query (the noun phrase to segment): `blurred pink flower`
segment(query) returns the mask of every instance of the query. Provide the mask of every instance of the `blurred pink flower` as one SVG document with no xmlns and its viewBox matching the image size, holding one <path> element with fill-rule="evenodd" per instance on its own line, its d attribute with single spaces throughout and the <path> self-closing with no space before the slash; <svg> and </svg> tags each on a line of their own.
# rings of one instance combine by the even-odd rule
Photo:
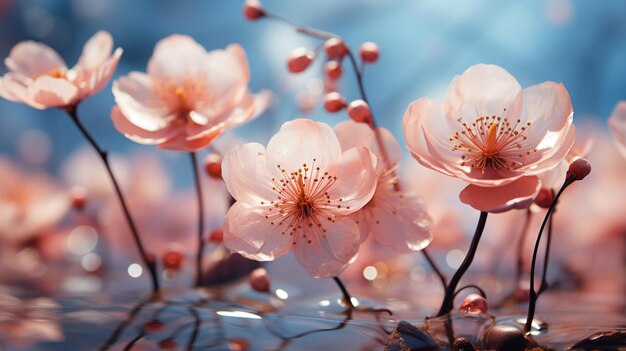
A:
<svg viewBox="0 0 626 351">
<path fill-rule="evenodd" d="M 361 243 L 371 234 L 378 243 L 391 247 L 398 252 L 410 252 L 420 250 L 427 246 L 432 238 L 430 231 L 431 220 L 421 198 L 415 194 L 404 191 L 397 186 L 399 182 L 396 173 L 401 157 L 400 146 L 392 134 L 386 129 L 379 127 L 378 131 L 383 141 L 388 161 L 388 166 L 383 161 L 383 157 L 376 141 L 376 136 L 373 130 L 365 124 L 349 120 L 336 125 L 335 130 L 343 150 L 359 146 L 365 146 L 377 156 L 377 186 L 373 197 L 362 209 L 351 215 L 359 227 L 361 235 Z"/>
<path fill-rule="evenodd" d="M 328 125 L 305 119 L 298 119 L 283 124 L 280 130 L 269 142 L 266 148 L 256 143 L 249 143 L 228 152 L 222 162 L 222 174 L 229 191 L 237 201 L 227 213 L 227 222 L 224 232 L 224 243 L 230 250 L 256 260 L 270 260 L 286 254 L 293 246 L 295 256 L 302 266 L 314 277 L 336 276 L 350 263 L 357 253 L 360 241 L 359 227 L 349 216 L 367 204 L 375 192 L 376 180 L 376 157 L 365 147 L 356 147 L 343 152 L 334 131 Z"/>
<path fill-rule="evenodd" d="M 616 106 L 613 112 L 608 121 L 610 129 L 612 133 L 618 147 L 621 153 L 626 157 L 626 101 L 620 101 Z"/>
<path fill-rule="evenodd" d="M 0 80 L 0 96 L 12 101 L 24 103 L 38 109 L 43 109 L 51 107 L 68 107 L 76 104 L 83 99 L 100 91 L 107 84 L 115 70 L 123 50 L 119 48 L 112 53 L 113 42 L 109 32 L 100 31 L 87 41 L 78 62 L 73 68 L 69 69 L 61 57 L 52 49 L 44 44 L 31 41 L 22 42 L 13 47 L 9 56 L 5 59 L 5 63 L 9 70 Z"/>
<path fill-rule="evenodd" d="M 133 72 L 115 81 L 113 85 L 113 92 L 117 104 L 112 110 L 111 114 L 115 127 L 128 138 L 141 144 L 156 144 L 161 148 L 185 151 L 195 151 L 206 147 L 226 130 L 245 123 L 262 113 L 269 103 L 269 93 L 263 92 L 255 96 L 250 94 L 247 86 L 250 74 L 245 52 L 238 44 L 229 45 L 225 50 L 207 51 L 190 37 L 181 35 L 172 35 L 158 42 L 147 68 L 147 73 Z"/>
<path fill-rule="evenodd" d="M 20 169 L 8 160 L 0 158 L 0 173 L 2 177 L 0 184 L 0 240 L 12 243 L 23 243 L 53 228 L 66 214 L 70 204 L 69 197 L 64 190 L 57 185 L 53 180 L 42 174 L 30 174 Z"/>
<path fill-rule="evenodd" d="M 458 178 L 470 183 L 461 193 L 461 201 L 481 211 L 501 212 L 514 208 L 523 208 L 528 206 L 541 187 L 536 175 L 554 167 L 564 158 L 574 142 L 575 130 L 572 124 L 573 112 L 569 95 L 563 85 L 552 82 L 546 82 L 522 90 L 517 80 L 502 68 L 494 65 L 479 64 L 471 67 L 452 81 L 441 103 L 426 98 L 422 98 L 410 104 L 403 118 L 404 131 L 408 146 L 412 154 L 422 165 L 447 175 Z"/>
</svg>

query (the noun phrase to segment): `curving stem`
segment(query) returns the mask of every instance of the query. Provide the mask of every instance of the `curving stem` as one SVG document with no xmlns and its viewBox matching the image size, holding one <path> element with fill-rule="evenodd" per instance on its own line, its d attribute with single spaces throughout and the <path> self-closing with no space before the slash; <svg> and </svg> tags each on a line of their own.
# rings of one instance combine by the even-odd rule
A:
<svg viewBox="0 0 626 351">
<path fill-rule="evenodd" d="M 199 174 L 197 156 L 196 152 L 190 152 L 193 170 L 197 198 L 198 210 L 198 244 L 196 260 L 196 273 L 195 286 L 198 287 L 202 284 L 202 265 L 205 242 L 204 237 L 204 203 L 202 193 L 201 179 Z"/>
<path fill-rule="evenodd" d="M 126 219 L 131 230 L 131 234 L 138 249 L 142 260 L 144 264 L 148 269 L 151 278 L 153 295 L 158 295 L 160 291 L 159 281 L 158 280 L 156 270 L 156 263 L 154 259 L 149 259 L 148 255 L 143 245 L 135 223 L 132 218 L 118 182 L 109 164 L 108 153 L 101 148 L 84 126 L 78 117 L 76 104 L 66 108 L 65 110 L 79 130 L 97 153 L 102 161 L 113 184 L 115 191 L 120 202 Z"/>
<path fill-rule="evenodd" d="M 345 304 L 347 305 L 350 312 L 354 310 L 355 308 L 354 304 L 352 302 L 352 298 L 351 296 L 345 287 L 345 286 L 338 276 L 334 276 L 333 279 L 341 290 Z"/>
<path fill-rule="evenodd" d="M 528 333 L 531 329 L 536 307 L 536 303 L 539 296 L 547 286 L 545 281 L 545 277 L 549 252 L 549 244 L 546 248 L 546 258 L 544 262 L 544 271 L 542 277 L 542 282 L 539 291 L 535 291 L 534 286 L 534 281 L 536 262 L 540 243 L 543 231 L 551 215 L 555 208 L 559 198 L 565 189 L 576 180 L 572 175 L 566 178 L 564 183 L 556 195 L 543 220 L 535 243 L 531 264 L 529 293 L 530 293 L 528 312 L 523 332 Z"/>
<path fill-rule="evenodd" d="M 488 212 L 481 211 L 479 220 L 467 254 L 463 261 L 452 278 L 446 290 L 445 295 L 438 313 L 437 312 L 437 317 L 439 317 L 449 313 L 453 308 L 454 298 L 457 287 L 461 279 L 472 263 L 475 254 L 486 223 Z"/>
</svg>

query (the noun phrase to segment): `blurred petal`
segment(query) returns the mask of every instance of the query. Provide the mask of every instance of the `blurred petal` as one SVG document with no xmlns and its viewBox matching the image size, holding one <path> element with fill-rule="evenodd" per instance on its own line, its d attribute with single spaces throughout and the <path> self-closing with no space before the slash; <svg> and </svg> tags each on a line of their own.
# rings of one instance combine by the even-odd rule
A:
<svg viewBox="0 0 626 351">
<path fill-rule="evenodd" d="M 298 237 L 295 243 L 294 253 L 296 258 L 303 267 L 314 277 L 319 278 L 338 276 L 343 270 L 357 254 L 359 246 L 359 230 L 356 224 L 350 219 L 346 217 L 342 217 L 331 221 L 322 221 L 326 233 L 316 229 L 314 225 L 312 230 L 306 231 L 306 237 Z"/>
<path fill-rule="evenodd" d="M 608 122 L 610 129 L 615 140 L 621 153 L 626 157 L 626 101 L 620 101 L 616 106 Z"/>
<path fill-rule="evenodd" d="M 96 69 L 107 61 L 111 55 L 113 44 L 113 40 L 110 34 L 105 31 L 99 31 L 87 41 L 83 48 L 82 54 L 78 62 L 81 69 L 91 70 Z"/>
<path fill-rule="evenodd" d="M 541 187 L 541 183 L 536 175 L 535 176 L 523 177 L 511 183 L 502 186 L 494 187 L 482 187 L 471 184 L 466 187 L 460 194 L 460 200 L 478 210 L 487 212 L 498 213 L 507 211 L 513 209 L 521 209 L 528 208 L 539 191 Z"/>
<path fill-rule="evenodd" d="M 132 123 L 140 128 L 150 131 L 156 131 L 162 129 L 168 125 L 168 111 L 159 98 L 153 94 L 151 78 L 146 74 L 138 72 L 132 72 L 127 76 L 121 77 L 113 83 L 113 93 L 116 102 L 122 113 Z"/>
<path fill-rule="evenodd" d="M 5 60 L 6 66 L 12 71 L 33 79 L 46 74 L 54 70 L 59 70 L 63 72 L 67 71 L 67 67 L 65 63 L 58 53 L 46 45 L 41 43 L 29 41 L 19 43 L 12 48 L 9 56 Z"/>
<path fill-rule="evenodd" d="M 78 92 L 78 88 L 67 80 L 63 79 L 55 78 L 48 76 L 41 76 L 34 81 L 27 89 L 28 98 L 36 103 L 46 107 L 64 107 L 70 105 L 75 102 Z"/>
<path fill-rule="evenodd" d="M 111 113 L 111 117 L 114 125 L 117 130 L 128 138 L 136 142 L 143 144 L 160 144 L 176 133 L 175 129 L 167 127 L 156 131 L 150 131 L 140 128 L 129 121 L 122 113 L 118 106 L 113 106 Z"/>
<path fill-rule="evenodd" d="M 382 172 L 386 166 L 383 161 L 385 160 L 381 151 L 374 132 L 366 123 L 358 123 L 351 120 L 347 120 L 336 125 L 334 129 L 341 145 L 343 151 L 358 146 L 364 146 L 374 153 L 379 161 L 377 167 L 377 173 Z M 401 158 L 401 152 L 399 144 L 391 132 L 384 128 L 377 128 L 377 131 L 384 147 L 388 163 L 388 169 L 399 163 Z"/>
</svg>

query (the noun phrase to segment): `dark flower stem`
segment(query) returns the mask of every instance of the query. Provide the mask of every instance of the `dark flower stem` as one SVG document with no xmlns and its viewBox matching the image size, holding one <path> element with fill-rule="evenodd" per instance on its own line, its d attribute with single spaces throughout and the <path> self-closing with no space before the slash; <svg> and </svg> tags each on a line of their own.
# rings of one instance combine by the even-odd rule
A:
<svg viewBox="0 0 626 351">
<path fill-rule="evenodd" d="M 343 298 L 344 302 L 348 307 L 350 311 L 354 310 L 355 308 L 354 304 L 352 302 L 352 298 L 351 296 L 338 276 L 336 276 L 332 278 L 336 283 L 340 289 L 343 295 Z"/>
<path fill-rule="evenodd" d="M 159 294 L 160 290 L 159 282 L 157 277 L 156 268 L 156 263 L 154 259 L 149 259 L 146 251 L 143 245 L 135 223 L 133 220 L 117 180 L 112 171 L 109 161 L 107 152 L 100 147 L 84 126 L 78 117 L 77 110 L 77 106 L 73 105 L 64 109 L 76 126 L 97 153 L 103 163 L 112 182 L 116 193 L 122 207 L 126 219 L 131 230 L 131 234 L 138 249 L 142 260 L 144 264 L 148 269 L 151 278 L 152 286 L 152 291 L 155 296 Z"/>
<path fill-rule="evenodd" d="M 544 271 L 542 277 L 542 282 L 539 291 L 535 291 L 534 282 L 535 270 L 538 252 L 543 231 L 548 221 L 548 220 L 555 208 L 559 198 L 566 188 L 575 181 L 575 177 L 570 175 L 566 180 L 556 195 L 543 220 L 539 231 L 537 237 L 534 248 L 531 264 L 529 293 L 530 293 L 528 312 L 524 328 L 524 332 L 527 333 L 531 330 L 533 320 L 536 308 L 536 302 L 541 292 L 546 288 L 547 284 L 545 281 L 545 277 L 549 251 L 549 244 L 546 248 L 546 258 L 544 261 Z"/>
<path fill-rule="evenodd" d="M 421 250 L 422 253 L 433 270 L 438 277 L 442 284 L 444 291 L 447 290 L 447 280 L 434 261 L 428 252 L 426 248 L 425 248 Z"/>
<path fill-rule="evenodd" d="M 198 244 L 196 260 L 196 273 L 195 286 L 197 287 L 201 286 L 202 280 L 202 266 L 205 243 L 204 236 L 204 205 L 200 174 L 199 175 L 197 156 L 196 152 L 189 152 L 192 163 L 196 191 L 198 208 Z"/>
<path fill-rule="evenodd" d="M 477 226 L 467 254 L 460 266 L 452 278 L 446 290 L 445 295 L 438 313 L 437 316 L 438 317 L 448 314 L 453 308 L 454 298 L 457 287 L 461 279 L 471 265 L 486 223 L 488 212 L 481 212 Z"/>
<path fill-rule="evenodd" d="M 521 280 L 522 273 L 523 267 L 523 251 L 524 243 L 527 237 L 532 217 L 532 212 L 529 208 L 526 212 L 526 214 L 523 227 L 518 241 L 517 248 L 516 256 L 517 256 L 515 276 L 514 283 L 514 289 L 517 289 Z"/>
</svg>

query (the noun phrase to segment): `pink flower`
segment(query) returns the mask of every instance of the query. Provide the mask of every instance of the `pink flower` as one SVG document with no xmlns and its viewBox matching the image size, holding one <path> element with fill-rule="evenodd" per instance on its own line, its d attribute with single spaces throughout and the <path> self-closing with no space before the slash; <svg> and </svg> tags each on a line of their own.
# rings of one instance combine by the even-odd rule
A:
<svg viewBox="0 0 626 351">
<path fill-rule="evenodd" d="M 248 143 L 228 152 L 223 160 L 222 167 L 223 178 L 231 194 L 237 201 L 227 213 L 227 222 L 224 232 L 224 244 L 232 251 L 253 259 L 267 261 L 286 254 L 292 247 L 297 260 L 314 277 L 336 276 L 350 263 L 357 253 L 360 241 L 359 227 L 349 216 L 367 204 L 374 194 L 376 183 L 376 158 L 367 148 L 360 146 L 342 152 L 337 136 L 328 125 L 305 119 L 298 119 L 283 124 L 279 132 L 271 138 L 266 148 L 256 143 Z"/>
<path fill-rule="evenodd" d="M 569 95 L 563 85 L 552 82 L 545 82 L 522 90 L 517 80 L 502 68 L 494 65 L 479 64 L 471 67 L 452 81 L 441 103 L 426 98 L 422 98 L 410 104 L 403 118 L 404 131 L 408 146 L 412 154 L 422 165 L 447 175 L 458 178 L 470 183 L 461 193 L 461 201 L 481 211 L 500 212 L 515 208 L 526 208 L 540 189 L 540 183 L 536 175 L 554 167 L 564 158 L 574 142 L 575 130 L 572 124 L 573 112 Z"/>
<path fill-rule="evenodd" d="M 113 109 L 111 114 L 115 127 L 128 138 L 141 144 L 157 144 L 160 148 L 185 151 L 196 151 L 207 146 L 226 130 L 242 124 L 254 118 L 264 111 L 269 101 L 269 94 L 264 92 L 256 96 L 250 94 L 247 86 L 250 74 L 244 50 L 237 44 L 230 45 L 224 50 L 207 51 L 190 37 L 181 35 L 172 35 L 158 42 L 147 68 L 147 73 L 133 72 L 115 81 L 113 85 L 113 92 L 117 104 Z"/>
<path fill-rule="evenodd" d="M 618 148 L 623 156 L 626 157 L 626 101 L 620 101 L 616 106 L 608 122 L 611 131 L 618 147 Z"/>
<path fill-rule="evenodd" d="M 43 109 L 51 107 L 68 107 L 76 104 L 85 98 L 98 92 L 107 84 L 115 70 L 123 50 L 119 48 L 112 54 L 113 41 L 109 33 L 104 31 L 98 31 L 85 45 L 78 62 L 73 68 L 69 69 L 61 57 L 52 49 L 44 44 L 31 41 L 22 42 L 13 47 L 9 56 L 5 59 L 5 63 L 9 70 L 0 80 L 0 96 L 12 101 L 24 103 L 38 109 Z"/>
<path fill-rule="evenodd" d="M 0 184 L 0 242 L 22 243 L 39 236 L 54 228 L 67 212 L 70 204 L 68 195 L 51 179 L 47 176 L 42 174 L 28 174 L 7 160 L 0 158 L 0 173 L 2 177 Z"/>
<path fill-rule="evenodd" d="M 341 145 L 344 150 L 359 146 L 365 146 L 377 156 L 377 186 L 373 197 L 363 208 L 351 216 L 359 226 L 362 242 L 371 234 L 375 240 L 381 244 L 388 246 L 399 252 L 410 252 L 420 250 L 427 246 L 432 238 L 430 231 L 431 220 L 420 197 L 414 194 L 406 192 L 400 189 L 396 172 L 401 156 L 400 146 L 394 137 L 387 129 L 379 128 L 378 132 L 385 146 L 388 165 L 384 164 L 381 152 L 376 141 L 376 136 L 373 130 L 365 124 L 348 120 L 337 125 L 335 129 Z"/>
</svg>

